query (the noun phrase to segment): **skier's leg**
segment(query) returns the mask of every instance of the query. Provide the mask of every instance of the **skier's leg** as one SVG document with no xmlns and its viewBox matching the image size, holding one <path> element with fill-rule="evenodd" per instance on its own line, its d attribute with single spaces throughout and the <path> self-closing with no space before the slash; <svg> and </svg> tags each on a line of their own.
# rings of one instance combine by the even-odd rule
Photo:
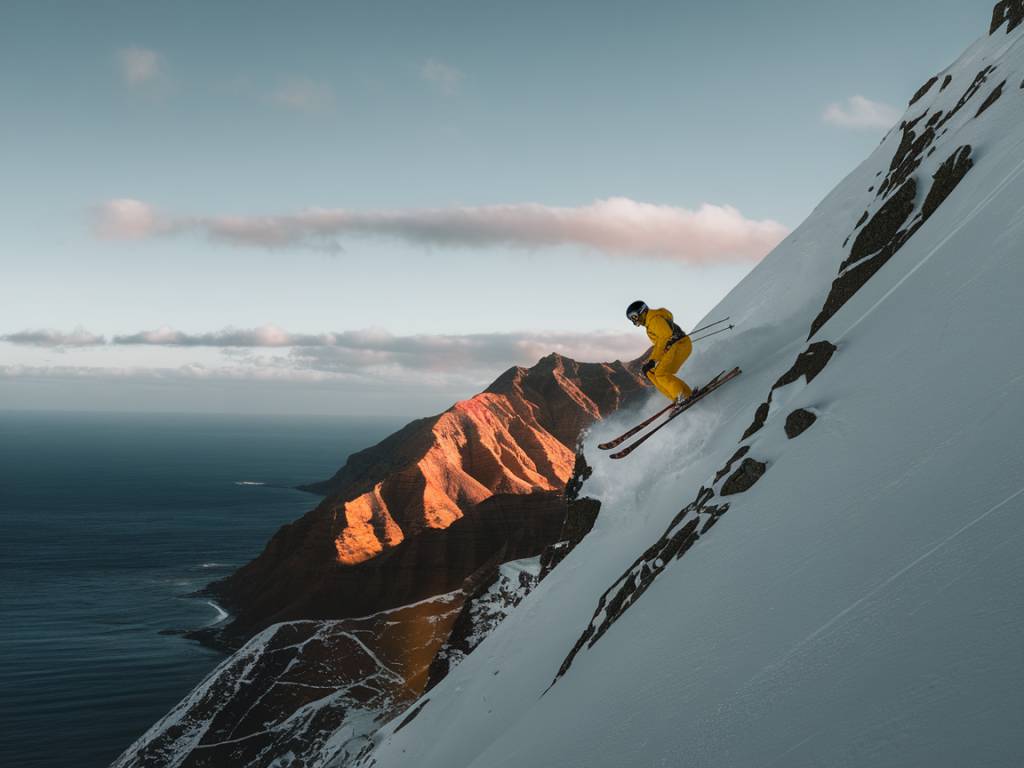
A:
<svg viewBox="0 0 1024 768">
<path fill-rule="evenodd" d="M 687 398 L 692 394 L 691 388 L 681 379 L 675 375 L 692 352 L 692 343 L 689 337 L 685 337 L 671 347 L 668 352 L 651 373 L 652 380 L 662 393 L 674 400 L 680 397 Z"/>
<path fill-rule="evenodd" d="M 666 388 L 664 378 L 657 375 L 656 369 L 653 369 L 647 373 L 647 377 L 651 382 L 663 395 L 671 400 L 675 400 L 675 396 L 671 394 L 669 389 Z"/>
</svg>

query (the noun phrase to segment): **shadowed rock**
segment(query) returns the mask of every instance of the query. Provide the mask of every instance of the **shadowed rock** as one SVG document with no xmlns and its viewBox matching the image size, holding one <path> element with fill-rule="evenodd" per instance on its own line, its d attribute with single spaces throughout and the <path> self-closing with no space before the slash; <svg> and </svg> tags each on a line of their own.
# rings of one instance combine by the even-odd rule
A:
<svg viewBox="0 0 1024 768">
<path fill-rule="evenodd" d="M 963 145 L 951 154 L 943 163 L 933 177 L 933 184 L 922 207 L 922 215 L 925 221 L 933 214 L 963 179 L 973 166 L 971 145 Z"/>
<path fill-rule="evenodd" d="M 890 243 L 901 226 L 913 212 L 917 193 L 917 179 L 909 179 L 878 211 L 860 232 L 854 242 L 848 259 L 841 264 L 840 273 L 851 265 L 880 250 Z"/>
<path fill-rule="evenodd" d="M 720 492 L 723 497 L 744 492 L 748 490 L 763 476 L 767 469 L 766 464 L 746 457 L 740 466 L 724 483 Z"/>
<path fill-rule="evenodd" d="M 925 83 L 915 94 L 911 99 L 908 106 L 913 106 L 918 101 L 927 93 L 938 80 L 938 76 L 935 76 Z"/>
<path fill-rule="evenodd" d="M 979 117 L 1002 96 L 1006 81 L 1004 80 L 994 89 L 982 104 L 974 117 Z"/>
<path fill-rule="evenodd" d="M 1007 33 L 1011 32 L 1024 21 L 1024 0 L 1001 0 L 996 5 L 994 9 L 990 31 L 990 35 L 995 33 L 1004 23 L 1007 23 Z"/>
<path fill-rule="evenodd" d="M 741 441 L 745 440 L 761 429 L 764 425 L 768 417 L 770 411 L 771 395 L 770 393 L 768 400 L 759 405 L 756 411 L 752 422 L 745 431 L 741 437 Z"/>
<path fill-rule="evenodd" d="M 813 343 L 803 352 L 799 354 L 792 367 L 776 381 L 769 393 L 768 400 L 760 405 L 755 413 L 754 420 L 744 433 L 740 441 L 745 440 L 761 429 L 768 418 L 773 390 L 795 382 L 803 375 L 808 384 L 826 367 L 837 347 L 826 340 Z"/>
<path fill-rule="evenodd" d="M 817 416 L 813 413 L 804 409 L 798 409 L 789 414 L 786 420 L 785 427 L 785 431 L 788 438 L 792 439 L 798 436 L 808 429 L 816 420 Z"/>
<path fill-rule="evenodd" d="M 719 470 L 716 474 L 714 480 L 716 484 L 731 471 L 734 463 L 745 456 L 749 452 L 750 448 L 749 446 L 743 446 L 731 457 L 724 467 Z"/>
<path fill-rule="evenodd" d="M 809 345 L 807 349 L 798 356 L 792 367 L 777 380 L 773 386 L 773 390 L 795 382 L 803 375 L 808 384 L 821 373 L 830 361 L 837 348 L 834 344 L 823 340 Z"/>
</svg>

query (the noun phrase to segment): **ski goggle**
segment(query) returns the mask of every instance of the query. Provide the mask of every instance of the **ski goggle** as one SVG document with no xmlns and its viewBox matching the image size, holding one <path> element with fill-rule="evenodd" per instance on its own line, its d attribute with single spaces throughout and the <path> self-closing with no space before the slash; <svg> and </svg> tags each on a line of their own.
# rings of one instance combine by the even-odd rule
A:
<svg viewBox="0 0 1024 768">
<path fill-rule="evenodd" d="M 638 323 L 642 315 L 642 311 L 638 311 L 636 312 L 631 312 L 627 314 L 628 319 L 633 323 L 636 324 Z"/>
</svg>

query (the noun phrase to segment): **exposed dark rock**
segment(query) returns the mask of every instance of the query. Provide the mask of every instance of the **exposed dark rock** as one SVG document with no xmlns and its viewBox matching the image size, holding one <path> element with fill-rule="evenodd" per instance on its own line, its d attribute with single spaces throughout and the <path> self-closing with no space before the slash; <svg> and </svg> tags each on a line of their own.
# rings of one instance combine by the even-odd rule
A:
<svg viewBox="0 0 1024 768">
<path fill-rule="evenodd" d="M 743 446 L 731 457 L 724 467 L 717 472 L 714 479 L 714 483 L 718 483 L 721 479 L 731 471 L 734 463 L 745 456 L 749 452 L 750 448 L 749 446 Z"/>
<path fill-rule="evenodd" d="M 912 106 L 926 94 L 938 80 L 938 76 L 935 76 L 925 83 L 915 94 L 909 102 L 909 106 Z"/>
<path fill-rule="evenodd" d="M 873 257 L 862 262 L 847 270 L 834 281 L 822 310 L 812 323 L 808 339 L 812 338 L 831 317 L 885 264 L 916 230 L 923 223 L 919 220 L 908 229 L 897 232 L 892 241 Z"/>
<path fill-rule="evenodd" d="M 587 462 L 585 457 L 581 452 L 577 452 L 572 475 L 567 483 L 565 493 L 565 497 L 568 501 L 572 501 L 578 498 L 579 493 L 584 483 L 592 474 L 593 470 Z"/>
<path fill-rule="evenodd" d="M 747 439 L 761 429 L 766 421 L 770 410 L 771 395 L 769 393 L 769 399 L 760 405 L 756 411 L 752 422 L 742 436 L 741 441 Z"/>
<path fill-rule="evenodd" d="M 826 367 L 838 347 L 827 341 L 820 341 L 812 344 L 805 351 L 800 354 L 792 367 L 776 381 L 772 388 L 772 390 L 785 386 L 798 380 L 803 375 L 809 384 Z"/>
<path fill-rule="evenodd" d="M 798 436 L 808 429 L 816 421 L 817 416 L 813 413 L 804 409 L 798 409 L 789 414 L 786 420 L 784 428 L 788 438 L 792 439 Z"/>
<path fill-rule="evenodd" d="M 951 83 L 953 79 L 952 75 L 947 74 L 940 89 L 940 92 L 944 91 Z"/>
<path fill-rule="evenodd" d="M 572 551 L 592 529 L 600 511 L 601 505 L 599 501 L 589 498 L 582 498 L 568 503 L 565 518 L 557 542 L 545 548 L 541 555 L 541 580 Z"/>
<path fill-rule="evenodd" d="M 763 476 L 767 469 L 766 464 L 746 457 L 739 468 L 726 480 L 721 489 L 722 497 L 744 492 L 748 490 Z"/>
<path fill-rule="evenodd" d="M 891 241 L 896 233 L 914 210 L 917 192 L 917 180 L 911 178 L 879 209 L 869 222 L 859 233 L 853 244 L 849 257 L 840 266 L 841 272 L 851 265 L 880 250 Z"/>
<path fill-rule="evenodd" d="M 713 527 L 729 508 L 729 504 L 706 506 L 703 511 L 709 513 L 709 517 L 700 531 L 701 535 L 705 534 L 711 527 Z"/>
<path fill-rule="evenodd" d="M 933 183 L 922 207 L 922 217 L 926 221 L 947 198 L 970 170 L 973 166 L 971 145 L 963 145 L 947 158 L 933 176 Z"/>
<path fill-rule="evenodd" d="M 869 217 L 869 213 L 866 209 L 856 224 L 855 229 L 860 227 Z"/>
<path fill-rule="evenodd" d="M 935 139 L 935 126 L 928 126 L 919 137 L 912 128 L 924 115 L 914 121 L 906 124 L 903 137 L 891 164 L 890 172 L 879 188 L 877 195 L 882 196 L 892 190 L 902 186 L 910 179 L 912 173 L 919 167 L 924 153 Z"/>
<path fill-rule="evenodd" d="M 1004 80 L 994 89 L 982 104 L 974 117 L 978 117 L 983 113 L 1001 97 L 1004 88 L 1006 84 L 1006 80 Z"/>
<path fill-rule="evenodd" d="M 1024 21 L 1024 0 L 1001 0 L 996 5 L 994 9 L 990 31 L 990 35 L 995 33 L 1004 23 L 1009 22 L 1007 28 L 1008 33 L 1012 31 Z"/>
<path fill-rule="evenodd" d="M 639 598 L 664 570 L 671 560 L 681 558 L 701 536 L 697 529 L 701 527 L 702 515 L 706 516 L 702 531 L 708 530 L 729 508 L 729 504 L 709 505 L 710 500 L 715 497 L 714 490 L 702 486 L 695 499 L 675 516 L 662 536 L 644 552 L 600 598 L 591 620 L 563 662 L 551 685 L 555 684 L 569 669 L 578 653 L 585 647 L 592 647 L 604 634 Z"/>
<path fill-rule="evenodd" d="M 956 114 L 963 108 L 966 104 L 981 88 L 987 80 L 989 75 L 995 70 L 995 67 L 990 65 L 979 71 L 972 83 L 961 97 L 953 109 L 947 113 L 938 125 L 938 127 L 942 127 Z"/>
</svg>

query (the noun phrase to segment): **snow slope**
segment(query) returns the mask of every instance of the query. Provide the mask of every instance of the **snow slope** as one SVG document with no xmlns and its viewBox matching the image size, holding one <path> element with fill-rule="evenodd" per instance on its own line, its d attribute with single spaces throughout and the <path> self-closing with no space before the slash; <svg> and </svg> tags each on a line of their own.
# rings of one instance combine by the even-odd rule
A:
<svg viewBox="0 0 1024 768">
<path fill-rule="evenodd" d="M 522 766 L 999 766 L 1024 764 L 1024 360 L 1024 42 L 1024 27 L 1003 25 L 970 47 L 907 111 L 904 127 L 894 128 L 875 152 L 831 193 L 805 222 L 708 316 L 732 315 L 738 330 L 701 344 L 685 371 L 697 382 L 738 363 L 745 372 L 623 462 L 611 462 L 595 448 L 637 416 L 621 413 L 594 428 L 584 446 L 595 471 L 582 490 L 604 503 L 594 530 L 485 641 L 405 716 L 383 728 L 361 766 L 439 768 Z M 821 373 L 772 388 L 808 347 L 808 334 L 860 232 L 870 227 L 891 252 L 865 281 L 811 338 L 837 347 Z M 742 444 L 766 470 L 746 492 L 723 495 L 743 459 L 715 478 Z M 929 196 L 969 145 L 972 167 L 926 220 Z M 806 431 L 791 439 L 785 432 L 786 417 L 799 408 L 818 417 Z M 887 203 L 901 194 L 911 209 L 891 227 Z M 742 439 L 771 392 L 764 426 Z M 999 7 L 1017 15 L 1017 0 Z"/>
</svg>

